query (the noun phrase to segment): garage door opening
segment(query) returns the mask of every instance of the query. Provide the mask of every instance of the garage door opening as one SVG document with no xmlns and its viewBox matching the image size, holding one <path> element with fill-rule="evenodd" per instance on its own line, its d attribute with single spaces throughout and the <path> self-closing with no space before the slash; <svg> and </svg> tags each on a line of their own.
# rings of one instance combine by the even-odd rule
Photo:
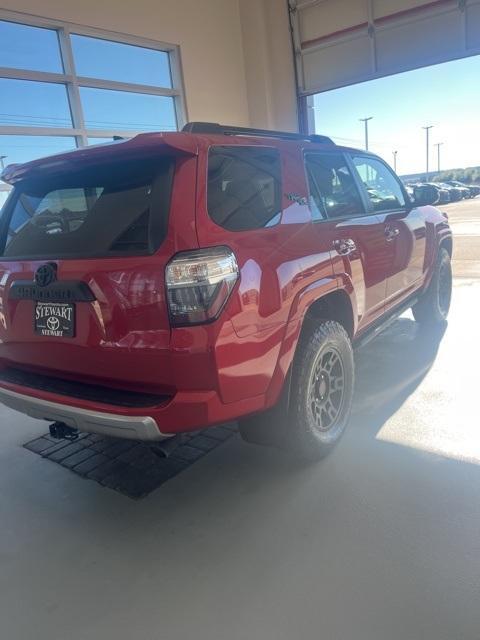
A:
<svg viewBox="0 0 480 640">
<path fill-rule="evenodd" d="M 480 96 L 480 87 L 477 80 L 480 75 L 480 55 L 424 68 L 316 94 L 309 99 L 310 125 L 315 132 L 329 135 L 339 145 L 368 149 L 379 155 L 408 180 L 432 179 L 441 173 L 441 179 L 454 179 L 473 182 L 480 181 L 480 129 L 478 125 L 478 104 Z M 425 174 L 427 170 L 426 144 L 427 130 L 429 126 L 428 179 Z"/>
</svg>

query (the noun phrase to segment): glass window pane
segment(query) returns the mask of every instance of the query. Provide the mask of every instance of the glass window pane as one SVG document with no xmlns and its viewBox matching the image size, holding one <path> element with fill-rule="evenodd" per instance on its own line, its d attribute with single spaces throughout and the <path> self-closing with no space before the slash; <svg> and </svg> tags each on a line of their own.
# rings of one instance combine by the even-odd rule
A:
<svg viewBox="0 0 480 640">
<path fill-rule="evenodd" d="M 231 231 L 240 231 L 273 226 L 279 222 L 281 213 L 281 178 L 280 157 L 277 150 L 258 147 L 235 147 L 214 147 L 209 151 L 208 170 L 208 213 L 215 223 Z"/>
<path fill-rule="evenodd" d="M 138 159 L 99 165 L 89 164 L 76 170 L 70 169 L 60 174 L 45 172 L 42 181 L 22 181 L 15 187 L 13 209 L 9 214 L 7 238 L 3 237 L 1 242 L 6 243 L 5 256 L 29 258 L 94 257 L 114 255 L 136 255 L 151 254 L 158 248 L 166 233 L 173 172 L 174 157 L 165 156 L 160 159 Z M 150 211 L 153 206 L 155 215 L 151 216 Z"/>
<path fill-rule="evenodd" d="M 75 138 L 71 137 L 35 136 L 0 135 L 0 156 L 4 156 L 3 161 L 4 165 L 27 162 L 41 157 L 72 150 L 76 148 Z"/>
<path fill-rule="evenodd" d="M 405 199 L 399 183 L 392 171 L 380 161 L 374 158 L 366 157 L 354 157 L 353 161 L 367 192 L 368 197 L 372 205 L 374 211 L 396 210 L 405 206 Z"/>
<path fill-rule="evenodd" d="M 60 54 L 57 32 L 53 30 L 29 26 L 7 21 L 0 21 L 0 66 L 13 68 L 58 73 L 62 73 L 63 69 Z"/>
<path fill-rule="evenodd" d="M 169 60 L 169 54 L 162 51 L 116 42 L 90 37 L 72 34 L 71 38 L 77 75 L 129 83 L 135 83 L 172 88 Z"/>
<path fill-rule="evenodd" d="M 0 125 L 24 126 L 55 127 L 72 127 L 72 122 L 66 88 L 64 85 L 48 83 L 0 78 Z"/>
<path fill-rule="evenodd" d="M 10 186 L 0 182 L 0 209 L 1 209 L 6 201 L 11 190 Z"/>
<path fill-rule="evenodd" d="M 164 130 L 177 130 L 173 98 L 162 96 L 81 87 L 80 92 L 83 108 L 86 129 L 103 129 L 141 131 Z"/>
<path fill-rule="evenodd" d="M 101 144 L 110 143 L 114 142 L 113 136 L 111 137 L 98 137 L 100 138 L 92 137 L 88 137 L 87 140 L 88 145 L 91 146 Z"/>
<path fill-rule="evenodd" d="M 315 220 L 327 218 L 338 218 L 361 215 L 364 211 L 360 195 L 350 171 L 342 154 L 323 153 L 309 153 L 306 157 L 306 164 L 313 218 Z"/>
</svg>

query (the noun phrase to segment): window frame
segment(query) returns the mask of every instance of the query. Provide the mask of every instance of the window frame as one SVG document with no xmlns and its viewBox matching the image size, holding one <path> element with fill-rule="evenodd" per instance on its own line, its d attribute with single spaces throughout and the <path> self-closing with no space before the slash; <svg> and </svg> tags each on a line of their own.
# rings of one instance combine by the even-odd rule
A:
<svg viewBox="0 0 480 640">
<path fill-rule="evenodd" d="M 84 26 L 0 9 L 0 20 L 28 26 L 50 29 L 56 31 L 58 37 L 60 58 L 64 69 L 63 73 L 56 73 L 6 67 L 0 67 L 0 78 L 63 84 L 66 88 L 72 119 L 72 127 L 43 127 L 0 125 L 0 135 L 22 135 L 68 137 L 75 137 L 77 149 L 88 146 L 88 138 L 132 137 L 140 132 L 134 130 L 130 131 L 122 129 L 88 129 L 85 124 L 79 87 L 113 90 L 169 97 L 173 98 L 177 125 L 179 131 L 187 121 L 187 117 L 179 46 L 167 43 Z M 81 76 L 76 74 L 71 37 L 71 33 L 166 52 L 169 58 L 172 88 L 114 81 Z"/>
<path fill-rule="evenodd" d="M 349 160 L 353 168 L 356 180 L 366 200 L 368 209 L 372 215 L 385 215 L 391 213 L 407 212 L 410 199 L 403 184 L 400 179 L 389 165 L 381 157 L 360 151 L 358 152 L 349 152 Z M 363 158 L 377 161 L 385 167 L 395 180 L 399 186 L 405 201 L 405 205 L 392 209 L 375 210 L 354 161 L 354 158 Z"/>
<path fill-rule="evenodd" d="M 306 185 L 309 198 L 308 204 L 311 214 L 311 222 L 314 224 L 329 223 L 334 223 L 367 216 L 374 215 L 370 207 L 370 202 L 364 189 L 363 185 L 360 184 L 358 174 L 349 155 L 342 150 L 303 149 L 303 162 Z M 308 176 L 307 159 L 307 155 L 332 155 L 334 154 L 342 156 L 354 182 L 357 188 L 363 210 L 359 210 L 358 215 L 347 215 L 339 217 L 323 217 L 319 219 L 314 218 L 310 199 L 313 198 L 310 188 L 310 184 Z"/>
</svg>

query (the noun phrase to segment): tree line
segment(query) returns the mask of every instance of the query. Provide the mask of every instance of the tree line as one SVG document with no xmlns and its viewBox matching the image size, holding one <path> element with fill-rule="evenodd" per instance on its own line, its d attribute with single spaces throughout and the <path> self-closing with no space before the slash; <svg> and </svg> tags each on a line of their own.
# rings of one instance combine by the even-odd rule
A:
<svg viewBox="0 0 480 640">
<path fill-rule="evenodd" d="M 480 183 L 480 166 L 473 167 L 446 170 L 436 174 L 433 180 L 435 181 L 442 182 L 449 180 L 456 180 L 467 184 Z"/>
</svg>

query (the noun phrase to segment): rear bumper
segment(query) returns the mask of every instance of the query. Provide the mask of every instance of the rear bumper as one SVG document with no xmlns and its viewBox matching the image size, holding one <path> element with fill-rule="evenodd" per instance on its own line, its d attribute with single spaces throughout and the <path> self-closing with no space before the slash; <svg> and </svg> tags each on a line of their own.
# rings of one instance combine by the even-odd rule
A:
<svg viewBox="0 0 480 640">
<path fill-rule="evenodd" d="M 159 406 L 130 409 L 122 407 L 102 404 L 62 395 L 49 393 L 17 385 L 0 384 L 0 402 L 13 409 L 37 419 L 62 422 L 71 427 L 82 431 L 120 438 L 148 441 L 156 441 L 173 436 L 179 433 L 191 431 L 234 420 L 241 416 L 260 411 L 265 408 L 265 394 L 225 404 L 216 391 L 200 391 L 178 392 L 169 402 Z"/>
<path fill-rule="evenodd" d="M 155 420 L 150 416 L 134 416 L 109 413 L 62 404 L 23 394 L 0 387 L 0 402 L 11 408 L 34 418 L 62 422 L 71 427 L 82 431 L 100 434 L 113 437 L 149 441 L 161 440 L 174 434 L 165 434 L 161 432 Z"/>
</svg>

